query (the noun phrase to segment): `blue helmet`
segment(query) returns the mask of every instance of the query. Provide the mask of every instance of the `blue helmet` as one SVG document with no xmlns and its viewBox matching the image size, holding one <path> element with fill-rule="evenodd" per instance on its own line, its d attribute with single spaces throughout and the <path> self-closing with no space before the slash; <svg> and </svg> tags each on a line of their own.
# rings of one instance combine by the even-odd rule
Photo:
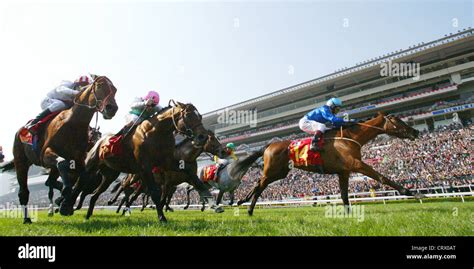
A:
<svg viewBox="0 0 474 269">
<path fill-rule="evenodd" d="M 341 107 L 342 105 L 342 101 L 338 98 L 332 98 L 327 101 L 326 105 L 330 107 Z"/>
</svg>

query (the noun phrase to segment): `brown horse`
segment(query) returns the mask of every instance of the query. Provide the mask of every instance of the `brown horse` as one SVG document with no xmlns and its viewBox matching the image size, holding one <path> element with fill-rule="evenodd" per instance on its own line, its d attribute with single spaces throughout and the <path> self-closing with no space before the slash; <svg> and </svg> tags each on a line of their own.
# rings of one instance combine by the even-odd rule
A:
<svg viewBox="0 0 474 269">
<path fill-rule="evenodd" d="M 19 132 L 15 135 L 13 151 L 15 168 L 19 185 L 19 197 L 20 203 L 24 209 L 24 223 L 31 223 L 26 206 L 29 199 L 29 192 L 27 184 L 27 175 L 29 168 L 32 164 L 52 169 L 45 184 L 49 186 L 56 183 L 60 175 L 63 181 L 62 195 L 65 199 L 61 204 L 60 211 L 61 215 L 71 215 L 73 211 L 71 195 L 72 187 L 78 177 L 84 170 L 85 166 L 84 161 L 87 153 L 89 124 L 95 112 L 99 112 L 103 114 L 104 119 L 112 119 L 118 109 L 115 99 L 116 89 L 110 80 L 105 75 L 96 78 L 92 84 L 85 88 L 77 95 L 71 108 L 61 112 L 52 120 L 43 126 L 38 143 L 39 152 L 35 152 L 31 146 L 24 144 L 20 141 Z"/>
<path fill-rule="evenodd" d="M 348 188 L 349 176 L 351 172 L 355 172 L 363 174 L 395 189 L 401 194 L 406 195 L 412 195 L 411 191 L 382 175 L 361 160 L 361 147 L 372 139 L 381 134 L 385 134 L 403 139 L 406 138 L 413 140 L 417 138 L 419 133 L 417 130 L 410 127 L 397 117 L 389 115 L 389 116 L 379 112 L 376 117 L 365 122 L 346 127 L 339 130 L 334 130 L 327 132 L 325 139 L 325 144 L 321 155 L 323 162 L 322 169 L 325 174 L 337 174 L 339 177 L 339 182 L 342 200 L 347 211 L 349 209 Z M 271 183 L 277 180 L 285 178 L 292 167 L 307 171 L 321 173 L 321 167 L 311 166 L 294 166 L 289 157 L 289 150 L 290 140 L 271 143 L 248 157 L 245 160 L 253 162 L 263 155 L 264 165 L 263 174 L 252 191 L 250 191 L 244 199 L 239 201 L 238 206 L 252 199 L 251 205 L 248 210 L 248 214 L 252 215 L 257 200 L 265 188 Z M 421 198 L 418 194 L 414 197 Z"/>
<path fill-rule="evenodd" d="M 86 159 L 86 176 L 80 178 L 79 183 L 74 191 L 73 197 L 77 197 L 80 192 L 89 181 L 88 179 L 99 176 L 100 184 L 94 192 L 90 200 L 88 211 L 86 215 L 87 219 L 91 217 L 96 202 L 98 198 L 120 174 L 120 172 L 135 174 L 139 174 L 145 187 L 148 189 L 155 204 L 159 204 L 161 197 L 161 186 L 155 182 L 153 172 L 160 173 L 167 171 L 181 171 L 174 159 L 175 141 L 173 131 L 183 134 L 190 139 L 195 147 L 203 147 L 208 137 L 208 132 L 202 125 L 202 117 L 192 104 L 184 104 L 177 102 L 172 106 L 144 121 L 122 139 L 122 154 L 104 159 L 100 158 L 103 144 L 107 142 L 110 135 L 99 141 L 89 153 Z M 159 221 L 167 222 L 163 212 L 157 208 Z M 205 196 L 212 197 L 210 193 Z"/>
<path fill-rule="evenodd" d="M 159 205 L 161 209 L 166 206 L 167 211 L 171 209 L 166 202 L 170 192 L 174 193 L 177 185 L 183 182 L 186 182 L 194 186 L 197 179 L 197 163 L 196 159 L 204 152 L 216 155 L 220 158 L 224 158 L 228 156 L 228 153 L 217 138 L 213 132 L 209 131 L 207 141 L 204 147 L 195 147 L 190 140 L 186 138 L 176 145 L 176 149 L 174 155 L 175 161 L 179 162 L 184 167 L 189 167 L 189 170 L 193 172 L 191 177 L 188 172 L 176 172 L 172 171 L 164 173 L 165 178 L 163 179 L 158 176 L 154 177 L 162 187 L 162 199 Z M 125 200 L 126 204 L 124 212 L 129 211 L 132 204 L 138 197 L 142 193 L 146 191 L 142 184 L 133 184 L 140 180 L 139 175 L 125 178 L 121 185 L 122 188 L 125 192 L 125 196 L 119 206 L 118 211 Z M 114 200 L 108 202 L 113 204 Z M 115 198 L 115 200 L 118 196 L 118 193 Z"/>
</svg>

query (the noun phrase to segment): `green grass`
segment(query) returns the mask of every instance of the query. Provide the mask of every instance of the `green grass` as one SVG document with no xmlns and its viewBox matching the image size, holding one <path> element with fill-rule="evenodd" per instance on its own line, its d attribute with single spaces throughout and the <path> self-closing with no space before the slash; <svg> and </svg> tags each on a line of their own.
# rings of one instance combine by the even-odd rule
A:
<svg viewBox="0 0 474 269">
<path fill-rule="evenodd" d="M 254 216 L 248 217 L 245 207 L 240 208 L 237 215 L 234 208 L 227 208 L 223 214 L 217 214 L 211 211 L 183 211 L 179 210 L 166 214 L 169 222 L 165 224 L 158 223 L 155 210 L 148 209 L 143 212 L 135 209 L 130 217 L 121 216 L 110 210 L 96 210 L 94 216 L 89 220 L 84 220 L 85 210 L 77 211 L 73 217 L 63 217 L 57 214 L 50 218 L 45 211 L 39 211 L 37 221 L 31 225 L 22 225 L 22 219 L 14 218 L 0 218 L 0 236 L 37 236 L 41 235 L 52 236 L 240 236 L 244 235 L 255 236 L 406 236 L 474 236 L 474 202 L 456 202 L 448 201 L 443 202 L 392 204 L 370 204 L 364 205 L 363 222 L 355 218 L 330 218 L 325 216 L 326 208 L 322 206 L 314 207 L 309 206 L 296 208 L 256 208 Z"/>
</svg>

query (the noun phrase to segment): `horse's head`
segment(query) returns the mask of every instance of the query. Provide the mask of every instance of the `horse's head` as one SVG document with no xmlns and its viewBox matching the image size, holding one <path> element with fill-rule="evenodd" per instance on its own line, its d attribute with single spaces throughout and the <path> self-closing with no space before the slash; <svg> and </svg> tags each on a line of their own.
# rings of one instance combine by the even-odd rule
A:
<svg viewBox="0 0 474 269">
<path fill-rule="evenodd" d="M 116 104 L 115 95 L 117 90 L 110 80 L 104 76 L 97 76 L 94 80 L 92 84 L 84 91 L 88 93 L 89 98 L 87 100 L 88 104 L 86 105 L 103 114 L 103 119 L 112 119 L 115 115 L 118 109 L 118 105 Z"/>
<path fill-rule="evenodd" d="M 225 148 L 220 142 L 212 131 L 208 131 L 208 138 L 206 144 L 205 144 L 203 149 L 204 151 L 212 154 L 217 156 L 222 159 L 227 157 L 229 154 L 227 150 Z"/>
<path fill-rule="evenodd" d="M 201 147 L 205 144 L 208 139 L 208 130 L 205 129 L 201 121 L 202 117 L 195 107 L 191 104 L 185 104 L 178 102 L 173 101 L 175 105 L 171 108 L 172 110 L 172 115 L 173 123 L 175 127 L 176 131 L 184 135 L 192 140 L 194 146 Z"/>
<path fill-rule="evenodd" d="M 419 135 L 419 131 L 409 126 L 403 121 L 399 118 L 393 115 L 389 115 L 385 116 L 386 115 L 380 114 L 384 117 L 385 121 L 383 127 L 383 128 L 388 135 L 392 135 L 396 137 L 404 139 L 407 138 L 411 140 L 415 140 Z"/>
</svg>

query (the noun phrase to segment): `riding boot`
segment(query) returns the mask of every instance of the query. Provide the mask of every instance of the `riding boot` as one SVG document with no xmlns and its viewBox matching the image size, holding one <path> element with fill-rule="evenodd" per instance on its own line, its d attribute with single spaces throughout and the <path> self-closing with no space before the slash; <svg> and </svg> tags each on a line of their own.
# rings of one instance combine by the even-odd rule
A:
<svg viewBox="0 0 474 269">
<path fill-rule="evenodd" d="M 321 140 L 322 132 L 320 131 L 316 131 L 316 132 L 311 143 L 310 150 L 315 151 L 316 151 L 320 150 L 318 145 L 320 138 Z"/>
<path fill-rule="evenodd" d="M 35 132 L 33 128 L 39 121 L 51 113 L 50 109 L 46 109 L 39 114 L 29 123 L 24 127 L 29 130 L 34 136 Z"/>
</svg>

